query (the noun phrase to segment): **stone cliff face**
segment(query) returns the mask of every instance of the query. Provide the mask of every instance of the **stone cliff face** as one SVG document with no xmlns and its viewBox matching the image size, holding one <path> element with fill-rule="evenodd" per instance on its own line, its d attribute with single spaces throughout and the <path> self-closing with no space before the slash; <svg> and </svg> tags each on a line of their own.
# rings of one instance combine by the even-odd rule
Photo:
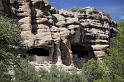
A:
<svg viewBox="0 0 124 82">
<path fill-rule="evenodd" d="M 105 50 L 108 46 L 109 48 L 110 42 L 110 40 L 115 32 L 116 24 L 110 17 L 109 15 L 103 12 L 101 12 L 97 11 L 95 8 L 85 7 L 87 8 L 83 8 L 79 10 L 83 12 L 79 15 L 78 16 L 79 20 L 81 24 L 84 28 L 84 32 L 83 45 L 86 47 L 91 47 L 93 50 L 94 54 L 96 58 L 100 59 L 104 56 L 105 52 Z"/>
<path fill-rule="evenodd" d="M 110 39 L 114 30 L 116 26 L 116 25 L 108 15 L 103 12 L 98 12 L 95 8 L 87 7 L 79 10 L 83 12 L 75 12 L 63 10 L 57 10 L 49 5 L 47 0 L 0 0 L 0 15 L 4 15 L 13 18 L 18 19 L 19 24 L 21 29 L 21 35 L 25 44 L 31 48 L 26 52 L 29 56 L 29 60 L 32 62 L 43 63 L 48 62 L 46 63 L 52 64 L 52 63 L 61 65 L 62 64 L 69 66 L 69 65 L 73 64 L 77 67 L 82 67 L 85 62 L 89 59 L 93 58 L 100 59 L 105 55 L 105 50 L 108 46 L 109 48 Z"/>
</svg>

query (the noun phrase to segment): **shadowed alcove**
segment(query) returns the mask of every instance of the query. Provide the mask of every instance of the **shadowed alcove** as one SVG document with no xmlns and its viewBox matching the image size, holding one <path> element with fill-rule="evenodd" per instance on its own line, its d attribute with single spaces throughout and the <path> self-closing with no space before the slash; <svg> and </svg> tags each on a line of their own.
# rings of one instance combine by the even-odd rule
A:
<svg viewBox="0 0 124 82">
<path fill-rule="evenodd" d="M 71 47 L 73 55 L 73 62 L 76 67 L 81 68 L 83 67 L 84 63 L 86 63 L 89 59 L 94 58 L 95 58 L 95 57 L 92 47 L 88 46 L 84 46 L 79 44 L 75 44 L 71 45 Z"/>
<path fill-rule="evenodd" d="M 32 61 L 42 61 L 43 57 L 47 57 L 48 59 L 49 55 L 49 51 L 47 49 L 41 48 L 33 48 L 31 49 L 26 52 L 29 56 L 29 60 Z"/>
</svg>

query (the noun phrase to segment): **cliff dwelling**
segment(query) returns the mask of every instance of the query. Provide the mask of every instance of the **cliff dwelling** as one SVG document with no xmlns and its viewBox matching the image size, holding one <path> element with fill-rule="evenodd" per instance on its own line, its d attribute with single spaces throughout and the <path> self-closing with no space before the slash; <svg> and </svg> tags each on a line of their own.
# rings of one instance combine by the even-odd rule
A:
<svg viewBox="0 0 124 82">
<path fill-rule="evenodd" d="M 10 4 L 9 4 L 5 2 L 7 0 L 1 0 L 5 3 L 3 5 L 0 1 L 1 7 L 0 14 L 8 16 L 12 15 L 12 18 L 17 19 L 21 30 L 21 36 L 23 40 L 24 43 L 29 47 L 29 51 L 26 51 L 29 56 L 29 61 L 38 63 L 38 64 L 42 63 L 55 64 L 59 64 L 69 66 L 73 64 L 77 67 L 80 68 L 82 67 L 84 63 L 88 61 L 89 59 L 94 58 L 98 60 L 102 59 L 105 55 L 105 49 L 110 46 L 110 41 L 112 34 L 111 29 L 115 29 L 117 25 L 111 18 L 110 16 L 109 16 L 104 12 L 99 11 L 92 7 L 88 7 L 82 8 L 79 10 L 83 12 L 81 12 L 68 10 L 58 10 L 50 5 L 48 4 L 48 0 L 10 0 Z M 9 9 L 10 10 L 5 10 L 5 9 Z"/>
<path fill-rule="evenodd" d="M 38 61 L 36 62 L 41 63 L 46 62 L 44 61 L 46 60 L 42 60 L 43 58 L 48 59 L 45 61 L 50 61 L 49 60 L 49 50 L 42 48 L 33 48 L 31 49 L 26 52 L 28 56 L 29 60 L 29 61 L 34 62 Z"/>
</svg>

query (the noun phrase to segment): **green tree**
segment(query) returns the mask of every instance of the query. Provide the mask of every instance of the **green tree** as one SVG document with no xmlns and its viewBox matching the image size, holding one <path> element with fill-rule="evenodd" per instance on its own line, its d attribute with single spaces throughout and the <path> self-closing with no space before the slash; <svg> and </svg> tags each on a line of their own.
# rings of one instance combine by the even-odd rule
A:
<svg viewBox="0 0 124 82">
<path fill-rule="evenodd" d="M 38 72 L 39 71 L 36 71 L 34 67 L 30 64 L 29 63 L 27 60 L 20 58 L 22 59 L 19 59 L 18 63 L 19 61 L 19 65 L 16 65 L 15 70 L 14 68 L 15 73 L 15 77 L 14 75 L 15 79 L 14 82 L 42 82 L 40 79 Z"/>
<path fill-rule="evenodd" d="M 124 20 L 122 20 L 118 25 L 117 32 L 118 32 L 116 36 L 116 38 L 115 36 L 112 40 L 113 47 L 109 49 L 108 48 L 108 53 L 106 57 L 105 56 L 104 60 L 107 66 L 108 67 L 112 77 L 111 80 L 112 78 L 113 82 L 124 82 Z"/>
<path fill-rule="evenodd" d="M 17 63 L 16 61 L 17 53 L 19 53 L 18 50 L 22 49 L 23 44 L 22 43 L 21 37 L 20 36 L 20 32 L 17 24 L 13 21 L 9 19 L 4 17 L 0 17 L 0 82 L 10 82 L 11 77 L 10 76 L 8 73 L 9 69 L 12 65 L 12 64 Z"/>
<path fill-rule="evenodd" d="M 124 82 L 124 20 L 122 20 L 118 25 L 117 31 L 117 35 L 116 36 L 112 38 L 112 47 L 108 48 L 107 51 L 106 55 L 103 59 L 103 63 L 102 65 L 98 65 L 96 61 L 94 60 L 89 60 L 84 66 L 82 70 L 83 77 L 87 79 L 84 81 L 89 82 Z"/>
<path fill-rule="evenodd" d="M 103 74 L 103 70 L 98 64 L 96 60 L 92 59 L 90 60 L 86 63 L 82 69 L 82 77 L 85 78 L 84 82 L 93 82 L 95 80 L 102 79 Z"/>
<path fill-rule="evenodd" d="M 74 72 L 71 72 L 67 71 L 69 72 L 62 70 L 64 69 L 59 69 L 54 65 L 53 65 L 50 70 L 49 72 L 43 70 L 42 69 L 39 73 L 41 80 L 41 82 L 83 82 L 83 81 L 82 77 L 80 73 L 76 73 L 78 72 L 75 70 L 71 70 Z"/>
</svg>

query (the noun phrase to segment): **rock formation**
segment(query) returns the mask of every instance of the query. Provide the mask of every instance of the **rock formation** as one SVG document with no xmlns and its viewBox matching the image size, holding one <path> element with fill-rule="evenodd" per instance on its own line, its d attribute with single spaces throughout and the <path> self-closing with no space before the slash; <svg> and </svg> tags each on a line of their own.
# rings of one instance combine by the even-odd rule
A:
<svg viewBox="0 0 124 82">
<path fill-rule="evenodd" d="M 77 67 L 82 67 L 85 62 L 89 59 L 93 58 L 100 59 L 105 55 L 105 50 L 110 44 L 110 39 L 112 35 L 112 32 L 116 26 L 116 23 L 113 22 L 109 15 L 104 13 L 105 12 L 99 12 L 94 8 L 88 7 L 80 9 L 81 12 L 75 12 L 63 10 L 57 10 L 49 5 L 47 0 L 0 0 L 0 15 L 5 15 L 12 18 L 18 19 L 19 24 L 21 29 L 21 35 L 25 44 L 31 49 L 25 52 L 29 55 L 29 61 L 39 63 L 45 63 L 61 65 L 63 64 L 68 66 L 73 64 Z"/>
<path fill-rule="evenodd" d="M 110 42 L 110 38 L 111 38 L 113 33 L 114 33 L 116 27 L 116 23 L 111 19 L 109 15 L 103 12 L 98 12 L 95 8 L 88 7 L 84 8 L 83 8 L 79 10 L 83 12 L 79 15 L 78 16 L 79 20 L 81 24 L 84 28 L 84 32 L 83 45 L 86 47 L 91 47 L 93 50 L 94 54 L 96 58 L 101 59 L 105 54 L 105 50 L 108 46 L 109 48 Z"/>
</svg>

